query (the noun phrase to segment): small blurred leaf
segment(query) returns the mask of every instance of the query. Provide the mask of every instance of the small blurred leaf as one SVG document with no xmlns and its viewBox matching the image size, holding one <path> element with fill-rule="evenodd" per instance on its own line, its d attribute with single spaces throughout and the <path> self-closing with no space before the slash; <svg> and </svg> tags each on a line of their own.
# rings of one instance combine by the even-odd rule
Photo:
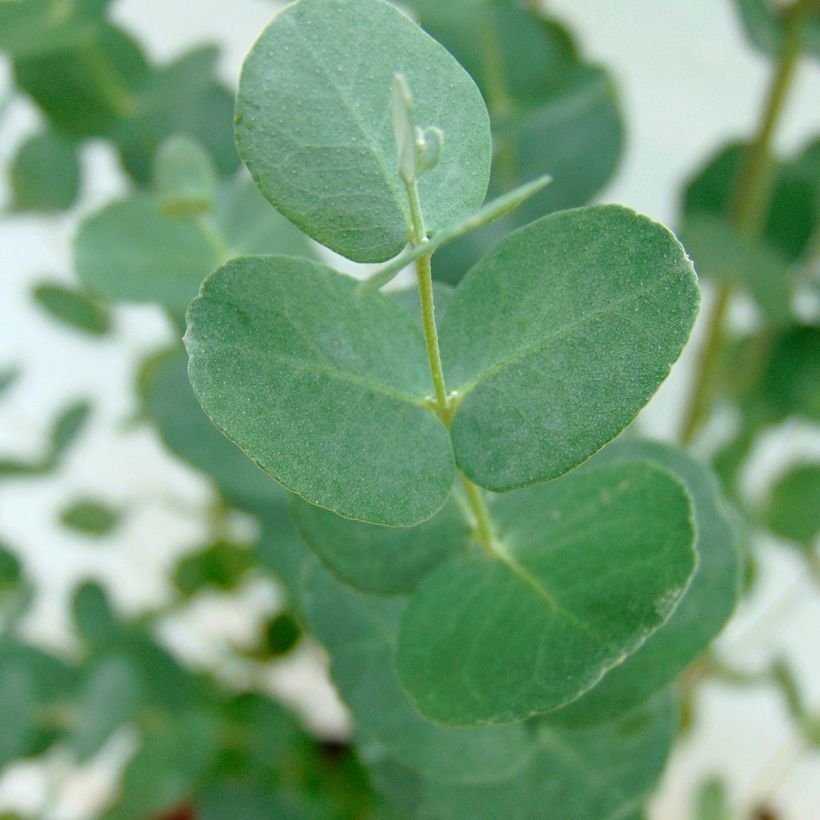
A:
<svg viewBox="0 0 820 820">
<path fill-rule="evenodd" d="M 769 55 L 776 56 L 782 52 L 786 36 L 787 22 L 787 15 L 794 13 L 790 7 L 798 5 L 794 0 L 790 3 L 783 3 L 776 0 L 734 0 L 735 5 L 747 37 L 756 48 Z M 809 53 L 820 56 L 820 10 L 808 7 L 801 29 L 802 47 Z"/>
<path fill-rule="evenodd" d="M 92 499 L 80 499 L 65 507 L 60 514 L 60 522 L 65 526 L 88 536 L 101 537 L 109 534 L 119 523 L 121 515 L 120 511 L 102 502 Z"/>
<path fill-rule="evenodd" d="M 6 588 L 15 586 L 21 579 L 22 575 L 22 571 L 20 563 L 15 554 L 6 548 L 4 544 L 0 543 L 0 592 Z"/>
<path fill-rule="evenodd" d="M 165 215 L 157 198 L 144 193 L 108 205 L 83 222 L 74 243 L 74 262 L 79 279 L 89 291 L 112 301 L 131 302 L 155 302 L 169 309 L 181 322 L 188 305 L 198 292 L 202 282 L 211 271 L 233 256 L 279 252 L 307 255 L 311 253 L 305 237 L 267 204 L 248 179 L 242 178 L 225 185 L 220 191 L 220 203 L 213 214 L 174 219 Z"/>
<path fill-rule="evenodd" d="M 56 133 L 48 131 L 30 137 L 20 148 L 12 161 L 10 176 L 12 195 L 12 208 L 17 211 L 56 211 L 68 209 L 74 202 L 79 192 L 80 178 L 80 167 L 76 146 L 69 140 Z"/>
<path fill-rule="evenodd" d="M 91 414 L 91 404 L 87 401 L 81 400 L 70 405 L 62 411 L 53 425 L 50 437 L 50 462 L 56 462 L 74 442 L 83 430 Z"/>
<path fill-rule="evenodd" d="M 197 221 L 169 218 L 164 215 L 154 197 L 142 194 L 107 206 L 83 223 L 76 238 L 74 248 L 75 266 L 79 279 L 88 290 L 106 299 L 129 302 L 157 302 L 181 315 L 198 290 L 202 279 L 228 255 L 228 249 L 219 241 L 215 243 L 203 224 Z"/>
<path fill-rule="evenodd" d="M 0 4 L 0 50 L 15 57 L 41 55 L 48 52 L 64 50 L 87 42 L 94 37 L 103 20 L 103 14 L 111 0 L 8 0 Z"/>
<path fill-rule="evenodd" d="M 759 239 L 741 234 L 725 219 L 711 215 L 697 214 L 687 217 L 681 230 L 680 237 L 697 271 L 707 277 L 726 284 L 738 284 L 746 286 L 773 325 L 786 325 L 792 321 L 791 300 L 793 278 L 790 274 L 788 262 L 779 252 Z"/>
<path fill-rule="evenodd" d="M 799 158 L 794 162 L 774 162 L 771 171 L 771 197 L 764 221 L 763 236 L 769 245 L 790 261 L 798 259 L 806 250 L 820 218 L 815 202 L 815 191 Z M 696 214 L 707 214 L 728 219 L 734 206 L 734 200 L 749 147 L 747 143 L 731 142 L 720 148 L 690 180 L 684 189 L 683 206 L 685 216 Z"/>
<path fill-rule="evenodd" d="M 81 637 L 93 648 L 108 645 L 122 632 L 120 625 L 104 589 L 97 584 L 88 582 L 81 585 L 73 595 L 72 604 L 72 616 L 77 629 Z"/>
<path fill-rule="evenodd" d="M 40 56 L 14 60 L 15 78 L 18 87 L 29 94 L 46 115 L 56 129 L 70 138 L 109 137 L 118 121 L 133 116 L 137 107 L 136 93 L 150 69 L 137 42 L 124 32 L 108 25 L 95 28 L 94 37 L 67 48 Z"/>
<path fill-rule="evenodd" d="M 153 722 L 143 728 L 140 748 L 128 764 L 124 772 L 119 800 L 107 815 L 112 820 L 142 820 L 176 808 L 196 787 L 204 777 L 217 752 L 217 728 L 214 717 L 190 705 L 173 714 Z"/>
<path fill-rule="evenodd" d="M 694 815 L 694 820 L 730 820 L 731 814 L 729 807 L 727 790 L 725 782 L 717 777 L 709 777 L 700 784 L 696 796 Z"/>
<path fill-rule="evenodd" d="M 252 564 L 252 555 L 249 549 L 224 541 L 218 541 L 203 551 L 183 559 L 178 566 L 174 578 L 176 586 L 184 595 L 189 596 L 209 587 L 225 591 L 233 589 L 238 585 Z"/>
<path fill-rule="evenodd" d="M 35 286 L 32 292 L 34 299 L 46 312 L 59 321 L 75 329 L 97 336 L 103 336 L 111 330 L 111 319 L 108 310 L 83 292 L 57 284 L 44 282 Z"/>
<path fill-rule="evenodd" d="M 96 753 L 108 739 L 114 730 L 136 716 L 141 694 L 140 674 L 132 660 L 118 655 L 110 655 L 88 669 L 82 688 L 74 726 L 69 739 L 70 746 L 81 763 Z"/>
<path fill-rule="evenodd" d="M 22 371 L 17 365 L 8 365 L 6 366 L 0 367 L 0 396 L 1 396 L 14 386 L 14 385 L 20 377 Z"/>
<path fill-rule="evenodd" d="M 302 633 L 301 627 L 291 614 L 287 612 L 282 612 L 272 618 L 265 626 L 261 646 L 259 652 L 260 656 L 264 658 L 283 656 L 292 650 L 300 640 Z"/>
<path fill-rule="evenodd" d="M 768 206 L 763 215 L 759 236 L 751 236 L 738 230 L 733 220 L 736 193 L 740 185 L 749 145 L 733 141 L 717 151 L 686 185 L 683 200 L 684 215 L 681 235 L 687 249 L 691 251 L 697 271 L 703 276 L 745 285 L 774 324 L 784 324 L 789 317 L 795 272 L 811 253 L 814 237 L 820 226 L 820 187 L 817 171 L 808 153 L 790 162 L 773 162 L 769 171 L 771 183 Z"/>
<path fill-rule="evenodd" d="M 772 490 L 764 515 L 767 526 L 776 534 L 796 542 L 802 546 L 810 549 L 820 530 L 820 464 L 805 464 L 793 468 L 780 479 Z"/>
<path fill-rule="evenodd" d="M 112 137 L 118 145 L 123 163 L 129 174 L 142 186 L 150 185 L 154 157 L 163 140 L 175 134 L 185 134 L 200 143 L 213 162 L 219 175 L 223 178 L 234 173 L 240 164 L 233 139 L 233 95 L 215 80 L 215 73 L 218 51 L 215 47 L 206 45 L 184 53 L 169 64 L 147 72 L 137 91 L 136 109 L 133 116 L 123 119 L 117 124 Z"/>
<path fill-rule="evenodd" d="M 54 421 L 50 433 L 46 452 L 41 458 L 28 460 L 12 457 L 0 458 L 0 477 L 28 477 L 41 476 L 49 473 L 58 467 L 61 458 L 82 430 L 91 412 L 91 405 L 86 401 L 78 401 L 65 408 Z"/>
<path fill-rule="evenodd" d="M 36 730 L 31 721 L 31 715 L 35 704 L 32 692 L 33 684 L 30 671 L 20 661 L 0 665 L 0 727 L 0 770 L 10 761 L 27 754 L 30 743 Z"/>
<path fill-rule="evenodd" d="M 209 155 L 197 141 L 185 135 L 174 135 L 162 144 L 156 156 L 154 166 L 154 185 L 162 212 L 170 217 L 194 215 L 212 210 L 216 193 L 216 173 Z"/>
</svg>

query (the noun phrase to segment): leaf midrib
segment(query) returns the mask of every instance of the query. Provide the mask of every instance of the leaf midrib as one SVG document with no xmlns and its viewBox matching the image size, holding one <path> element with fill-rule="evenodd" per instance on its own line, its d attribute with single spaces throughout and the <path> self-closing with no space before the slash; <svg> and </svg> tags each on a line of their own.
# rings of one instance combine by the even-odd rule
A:
<svg viewBox="0 0 820 820">
<path fill-rule="evenodd" d="M 407 219 L 404 207 L 404 201 L 398 186 L 397 175 L 390 174 L 380 147 L 374 139 L 370 131 L 361 120 L 359 111 L 355 105 L 346 95 L 337 84 L 334 77 L 325 64 L 320 53 L 306 40 L 297 22 L 290 17 L 285 16 L 284 19 L 298 38 L 305 51 L 321 71 L 330 86 L 335 92 L 346 110 L 351 116 L 352 120 L 378 164 L 384 180 L 393 197 L 394 203 L 402 215 Z M 387 102 L 384 107 L 387 111 Z"/>
<path fill-rule="evenodd" d="M 292 367 L 293 369 L 310 371 L 326 375 L 335 380 L 351 384 L 368 389 L 375 393 L 422 408 L 434 418 L 438 418 L 427 406 L 427 396 L 417 397 L 373 383 L 340 370 L 334 370 L 328 367 L 281 356 L 274 356 L 267 352 L 237 344 L 230 344 L 222 340 L 219 345 L 219 351 L 233 352 L 245 356 L 250 356 L 272 363 Z"/>
</svg>

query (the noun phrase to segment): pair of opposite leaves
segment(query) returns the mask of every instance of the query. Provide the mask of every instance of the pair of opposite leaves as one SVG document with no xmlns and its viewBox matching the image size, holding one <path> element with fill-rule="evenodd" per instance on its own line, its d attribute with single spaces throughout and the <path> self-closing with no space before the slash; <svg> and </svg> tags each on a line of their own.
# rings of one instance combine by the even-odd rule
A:
<svg viewBox="0 0 820 820">
<path fill-rule="evenodd" d="M 240 257 L 213 273 L 190 308 L 187 335 L 191 380 L 200 402 L 217 425 L 266 471 L 304 499 L 354 519 L 406 527 L 428 519 L 446 503 L 458 468 L 479 486 L 503 492 L 560 476 L 589 457 L 627 425 L 663 381 L 689 335 L 699 301 L 694 273 L 678 241 L 664 228 L 622 207 L 602 206 L 554 214 L 510 234 L 473 268 L 454 294 L 442 322 L 440 341 L 447 387 L 458 395 L 450 429 L 428 407 L 433 390 L 422 333 L 413 317 L 386 295 L 358 296 L 355 281 L 315 262 L 287 257 Z M 476 85 L 455 60 L 410 20 L 383 0 L 300 0 L 279 13 L 254 46 L 243 68 L 237 107 L 237 144 L 260 190 L 287 217 L 315 239 L 355 261 L 381 261 L 396 255 L 407 241 L 408 218 L 389 112 L 390 86 L 395 73 L 403 73 L 416 96 L 417 121 L 443 128 L 447 142 L 439 164 L 418 181 L 424 216 L 432 234 L 476 211 L 487 192 L 492 146 L 487 112 Z"/>
</svg>

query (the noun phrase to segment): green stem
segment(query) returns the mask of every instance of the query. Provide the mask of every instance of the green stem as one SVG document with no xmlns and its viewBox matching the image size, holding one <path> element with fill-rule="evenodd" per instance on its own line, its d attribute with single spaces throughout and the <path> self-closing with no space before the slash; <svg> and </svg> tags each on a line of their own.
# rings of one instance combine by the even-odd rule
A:
<svg viewBox="0 0 820 820">
<path fill-rule="evenodd" d="M 427 255 L 417 259 L 416 263 L 425 340 L 434 384 L 438 412 L 448 422 L 450 411 L 439 348 L 435 316 L 435 310 L 432 281 L 431 257 Z"/>
<path fill-rule="evenodd" d="M 481 489 L 475 484 L 460 473 L 469 506 L 474 519 L 474 533 L 485 554 L 489 557 L 494 557 L 495 553 L 494 544 L 494 536 L 492 522 Z"/>
<path fill-rule="evenodd" d="M 783 46 L 770 87 L 761 121 L 756 136 L 746 157 L 734 201 L 731 220 L 738 232 L 746 236 L 754 236 L 760 231 L 770 197 L 771 177 L 771 146 L 776 127 L 786 102 L 801 52 L 801 30 L 803 21 L 816 0 L 799 0 L 789 12 Z M 698 360 L 696 381 L 684 420 L 682 438 L 684 444 L 689 444 L 711 408 L 720 355 L 725 339 L 725 321 L 732 295 L 732 286 L 724 283 L 718 291 L 716 301 L 708 321 L 705 340 Z"/>
<path fill-rule="evenodd" d="M 416 267 L 426 347 L 435 390 L 436 410 L 447 424 L 450 411 L 440 354 L 435 316 L 435 310 L 432 281 L 431 254 L 420 256 L 416 261 Z M 416 181 L 405 181 L 410 208 L 412 225 L 411 242 L 414 246 L 422 245 L 428 241 Z"/>
<path fill-rule="evenodd" d="M 435 409 L 442 421 L 449 427 L 452 414 L 452 408 L 447 394 L 438 341 L 432 280 L 431 254 L 426 254 L 416 259 L 416 265 L 424 333 L 429 363 L 435 390 Z M 492 524 L 481 489 L 460 473 L 469 507 L 475 523 L 475 535 L 484 552 L 489 556 L 494 555 Z M 415 247 L 428 242 L 416 181 L 405 180 L 411 218 L 411 244 Z"/>
</svg>

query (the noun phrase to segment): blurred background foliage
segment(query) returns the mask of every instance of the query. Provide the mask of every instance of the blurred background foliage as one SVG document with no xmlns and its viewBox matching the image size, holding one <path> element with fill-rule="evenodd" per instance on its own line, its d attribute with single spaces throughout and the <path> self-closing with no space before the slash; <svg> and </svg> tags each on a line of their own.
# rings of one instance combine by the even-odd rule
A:
<svg viewBox="0 0 820 820">
<path fill-rule="evenodd" d="M 437 782 L 424 777 L 424 757 L 436 754 L 437 739 L 384 724 L 390 700 L 390 637 L 373 638 L 372 658 L 348 657 L 350 636 L 368 636 L 368 619 L 395 620 L 402 600 L 353 594 L 316 566 L 290 518 L 290 498 L 211 425 L 188 386 L 184 348 L 179 342 L 146 356 L 135 379 L 133 425 L 149 425 L 175 456 L 212 483 L 214 502 L 202 515 L 208 535 L 173 568 L 173 598 L 159 609 L 135 616 L 120 612 L 103 588 L 89 581 L 73 591 L 71 645 L 59 651 L 30 644 L 22 627 L 37 592 L 20 563 L 26 544 L 0 545 L 0 768 L 23 758 L 57 759 L 79 767 L 125 738 L 128 751 L 100 816 L 115 818 L 201 818 L 540 817 L 538 806 L 561 805 L 563 818 L 641 817 L 673 742 L 697 720 L 696 689 L 707 678 L 735 686 L 774 686 L 782 695 L 806 748 L 820 745 L 820 727 L 785 660 L 755 671 L 732 668 L 713 652 L 699 653 L 677 684 L 628 715 L 590 725 L 534 720 L 528 727 L 540 749 L 521 776 L 501 785 Z M 0 3 L 0 47 L 11 63 L 15 94 L 29 98 L 40 113 L 40 127 L 18 147 L 7 169 L 9 197 L 4 218 L 70 212 L 81 198 L 84 145 L 91 139 L 111 144 L 130 183 L 128 194 L 84 217 L 73 241 L 73 284 L 42 278 L 30 293 L 39 310 L 68 331 L 99 340 L 112 332 L 120 304 L 160 305 L 178 338 L 184 330 L 184 311 L 209 271 L 233 256 L 256 253 L 320 254 L 320 250 L 271 208 L 240 168 L 233 141 L 233 92 L 216 77 L 217 49 L 206 45 L 157 63 L 130 34 L 110 21 L 108 0 L 6 0 Z M 681 440 L 712 460 L 743 536 L 746 595 L 755 585 L 758 543 L 767 532 L 791 545 L 819 584 L 820 464 L 809 459 L 777 475 L 762 504 L 749 505 L 739 486 L 755 447 L 767 431 L 796 417 L 815 425 L 820 419 L 820 330 L 818 324 L 820 225 L 820 142 L 813 140 L 792 156 L 774 156 L 772 137 L 798 61 L 820 56 L 820 10 L 806 0 L 789 7 L 766 0 L 735 0 L 736 10 L 750 41 L 771 60 L 771 88 L 759 129 L 713 151 L 682 190 L 679 231 L 703 281 L 715 291 Z M 442 250 L 433 269 L 444 294 L 502 234 L 551 211 L 583 205 L 599 193 L 617 170 L 626 130 L 614 82 L 605 68 L 585 60 L 571 32 L 535 6 L 510 0 L 419 0 L 402 4 L 469 69 L 489 105 L 495 144 L 491 196 L 546 172 L 555 182 L 517 211 Z M 341 692 L 360 725 L 352 743 L 322 738 L 248 675 L 237 685 L 184 663 L 161 640 L 161 623 L 207 591 L 236 591 L 251 577 L 276 578 L 284 603 L 262 623 L 255 645 L 231 648 L 227 662 L 252 671 L 303 646 L 306 626 L 330 651 Z M 46 447 L 33 458 L 0 455 L 0 484 L 51 475 L 59 467 L 94 409 L 82 399 L 54 411 Z M 58 523 L 91 543 L 116 535 L 130 510 L 80 492 L 57 512 Z M 735 817 L 734 798 L 719 779 L 707 780 L 692 803 L 699 820 Z M 754 304 L 754 321 L 742 333 L 730 329 L 726 314 L 735 298 Z M 0 359 L 0 402 L 13 397 L 20 367 Z M 231 521 L 238 512 L 253 522 L 253 537 L 237 538 Z M 733 422 L 715 445 L 709 435 L 716 418 L 729 414 Z M 356 672 L 376 679 L 374 700 L 365 700 Z M 38 816 L 51 816 L 48 794 Z"/>
</svg>

